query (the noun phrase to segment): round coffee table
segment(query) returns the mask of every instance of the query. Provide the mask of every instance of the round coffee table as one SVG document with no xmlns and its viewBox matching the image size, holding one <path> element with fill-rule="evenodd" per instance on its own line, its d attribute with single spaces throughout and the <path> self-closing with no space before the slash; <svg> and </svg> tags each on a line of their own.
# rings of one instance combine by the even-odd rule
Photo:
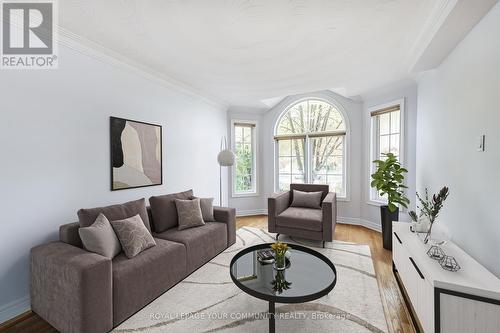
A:
<svg viewBox="0 0 500 333">
<path fill-rule="evenodd" d="M 273 264 L 263 264 L 257 258 L 257 252 L 264 249 L 270 249 L 272 242 L 249 247 L 238 252 L 230 262 L 230 275 L 233 282 L 246 293 L 252 296 L 269 302 L 269 332 L 275 333 L 275 303 L 300 303 L 312 301 L 326 295 L 334 288 L 337 278 L 336 268 L 328 258 L 318 252 L 303 246 L 291 244 L 290 259 L 285 270 L 279 271 L 273 268 Z"/>
</svg>

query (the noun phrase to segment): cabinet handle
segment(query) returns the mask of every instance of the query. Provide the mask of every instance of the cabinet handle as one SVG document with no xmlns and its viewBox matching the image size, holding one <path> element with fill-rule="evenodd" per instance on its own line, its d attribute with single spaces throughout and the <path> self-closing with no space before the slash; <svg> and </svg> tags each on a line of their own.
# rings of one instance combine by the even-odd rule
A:
<svg viewBox="0 0 500 333">
<path fill-rule="evenodd" d="M 400 244 L 402 244 L 402 242 L 396 232 L 394 232 L 394 234 Z"/>
<path fill-rule="evenodd" d="M 425 279 L 425 278 L 416 264 L 413 259 L 414 258 L 409 257 L 409 259 L 413 265 L 419 275 L 420 275 L 421 279 Z"/>
</svg>

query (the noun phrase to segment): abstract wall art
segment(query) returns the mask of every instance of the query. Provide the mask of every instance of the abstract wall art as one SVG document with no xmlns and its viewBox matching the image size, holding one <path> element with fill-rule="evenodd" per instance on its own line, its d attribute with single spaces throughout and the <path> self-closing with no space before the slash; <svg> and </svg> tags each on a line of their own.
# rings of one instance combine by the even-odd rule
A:
<svg viewBox="0 0 500 333">
<path fill-rule="evenodd" d="M 141 187 L 158 185 L 162 185 L 162 127 L 158 125 L 137 121 L 114 117 L 110 117 L 111 166 L 111 191 Z"/>
</svg>

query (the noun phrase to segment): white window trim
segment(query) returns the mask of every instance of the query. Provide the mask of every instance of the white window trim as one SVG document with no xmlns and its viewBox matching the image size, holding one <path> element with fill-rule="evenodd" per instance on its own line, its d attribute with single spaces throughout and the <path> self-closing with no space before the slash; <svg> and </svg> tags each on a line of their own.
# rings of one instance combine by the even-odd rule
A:
<svg viewBox="0 0 500 333">
<path fill-rule="evenodd" d="M 275 192 L 279 192 L 279 163 L 277 154 L 278 150 L 278 141 L 275 139 L 278 126 L 282 118 L 291 107 L 296 104 L 311 99 L 323 101 L 332 105 L 341 113 L 345 124 L 345 128 L 343 156 L 344 170 L 343 174 L 345 189 L 345 195 L 343 196 L 337 195 L 337 201 L 344 202 L 349 202 L 350 200 L 351 187 L 350 178 L 350 160 L 351 156 L 350 145 L 350 124 L 349 119 L 343 105 L 338 102 L 334 99 L 316 95 L 309 95 L 307 96 L 290 100 L 287 100 L 275 121 L 272 132 L 274 144 L 274 185 L 273 187 Z M 309 173 L 308 162 L 304 169 L 307 174 Z M 309 137 L 307 136 L 304 144 L 309 145 Z"/>
<path fill-rule="evenodd" d="M 378 144 L 378 129 L 374 130 L 376 125 L 374 119 L 371 115 L 372 112 L 393 106 L 399 105 L 400 111 L 400 148 L 399 161 L 404 167 L 406 159 L 405 150 L 406 152 L 405 127 L 406 122 L 405 111 L 405 98 L 401 98 L 390 102 L 368 108 L 368 115 L 370 118 L 370 144 L 368 176 L 368 197 L 367 204 L 377 206 L 387 205 L 387 200 L 379 199 L 377 195 L 376 190 L 371 187 L 371 175 L 375 171 L 372 161 L 378 158 L 376 155 L 376 144 Z"/>
<path fill-rule="evenodd" d="M 235 189 L 235 183 L 236 185 L 235 177 L 236 179 L 235 165 L 231 167 L 231 198 L 254 197 L 259 196 L 259 185 L 258 154 L 258 122 L 254 120 L 231 119 L 231 148 L 234 152 L 236 151 L 235 140 L 235 124 L 246 124 L 253 125 L 252 139 L 253 159 L 253 168 L 254 172 L 253 183 L 254 191 L 245 192 L 237 193 Z"/>
</svg>

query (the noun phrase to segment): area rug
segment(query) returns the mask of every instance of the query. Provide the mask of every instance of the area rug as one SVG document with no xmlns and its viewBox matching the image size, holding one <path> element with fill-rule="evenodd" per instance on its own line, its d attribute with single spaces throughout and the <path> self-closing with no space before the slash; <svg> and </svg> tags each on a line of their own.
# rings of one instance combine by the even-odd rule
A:
<svg viewBox="0 0 500 333">
<path fill-rule="evenodd" d="M 260 229 L 244 227 L 237 230 L 237 242 L 199 269 L 120 325 L 113 332 L 120 333 L 145 332 L 149 333 L 168 332 L 268 332 L 268 322 L 266 315 L 268 303 L 246 294 L 232 283 L 229 273 L 229 263 L 233 256 L 243 248 L 265 242 L 273 242 L 275 235 Z M 328 257 L 335 264 L 337 271 L 337 284 L 330 294 L 312 302 L 296 304 L 276 304 L 276 332 L 387 332 L 387 327 L 369 246 L 335 241 L 328 243 L 322 248 L 321 243 L 295 238 L 280 236 L 280 240 L 311 247 Z"/>
</svg>

